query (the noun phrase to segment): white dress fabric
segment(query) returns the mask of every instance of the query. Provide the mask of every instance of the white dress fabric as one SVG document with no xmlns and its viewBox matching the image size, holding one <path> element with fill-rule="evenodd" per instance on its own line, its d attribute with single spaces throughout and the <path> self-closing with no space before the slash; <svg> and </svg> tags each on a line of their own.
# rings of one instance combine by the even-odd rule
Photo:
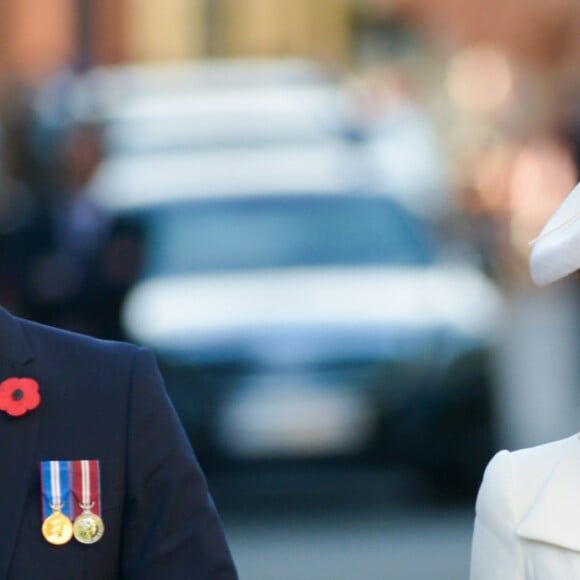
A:
<svg viewBox="0 0 580 580">
<path fill-rule="evenodd" d="M 580 435 L 532 448 L 513 452 L 501 451 L 491 461 L 486 470 L 477 500 L 471 564 L 470 580 L 580 580 Z"/>
</svg>

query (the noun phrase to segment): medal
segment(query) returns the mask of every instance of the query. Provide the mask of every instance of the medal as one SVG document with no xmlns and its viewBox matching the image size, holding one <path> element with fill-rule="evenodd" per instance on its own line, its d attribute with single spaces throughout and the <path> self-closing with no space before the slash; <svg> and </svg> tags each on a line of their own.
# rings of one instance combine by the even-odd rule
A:
<svg viewBox="0 0 580 580">
<path fill-rule="evenodd" d="M 68 477 L 69 473 L 67 462 L 55 461 L 41 462 L 41 474 L 43 522 L 41 529 L 42 534 L 46 541 L 56 546 L 63 545 L 70 541 L 73 535 L 73 527 L 70 517 L 71 512 L 69 502 L 70 490 Z"/>
<path fill-rule="evenodd" d="M 72 531 L 76 540 L 82 543 L 87 544 L 95 543 L 100 540 L 104 532 L 104 524 L 101 518 L 97 515 L 91 512 L 90 509 L 86 509 L 75 519 Z"/>
<path fill-rule="evenodd" d="M 54 510 L 52 514 L 45 519 L 42 525 L 41 531 L 46 541 L 54 545 L 63 545 L 70 541 L 73 535 L 73 525 L 70 519 L 62 513 L 58 506 L 54 506 Z"/>
<path fill-rule="evenodd" d="M 77 541 L 84 544 L 92 544 L 98 542 L 104 534 L 104 524 L 100 516 L 100 477 L 99 462 L 95 460 L 82 460 L 73 462 L 73 491 L 82 512 L 75 518 L 72 531 Z"/>
</svg>

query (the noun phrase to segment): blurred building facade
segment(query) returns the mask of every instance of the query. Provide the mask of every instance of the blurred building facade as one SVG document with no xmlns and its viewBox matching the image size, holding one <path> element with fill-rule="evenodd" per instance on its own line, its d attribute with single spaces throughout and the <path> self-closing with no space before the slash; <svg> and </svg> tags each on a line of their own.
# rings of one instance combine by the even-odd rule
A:
<svg viewBox="0 0 580 580">
<path fill-rule="evenodd" d="M 3 41 L 0 50 L 0 75 L 18 75 L 34 81 L 42 79 L 64 62 L 75 62 L 82 67 L 131 61 L 178 60 L 218 56 L 277 56 L 298 55 L 343 62 L 349 56 L 351 3 L 346 0 L 296 0 L 292 2 L 281 0 L 169 0 L 162 2 L 150 0 L 7 0 L 0 5 L 0 30 Z"/>
<path fill-rule="evenodd" d="M 439 0 L 435 2 L 428 0 L 363 0 L 363 4 L 378 17 L 397 18 L 411 22 L 423 33 L 436 40 L 446 48 L 476 44 L 493 45 L 535 65 L 547 67 L 570 66 L 580 57 L 580 14 L 576 0 L 555 0 L 551 2 L 538 2 L 534 1 L 512 2 L 493 0 L 483 3 L 476 0 Z"/>
<path fill-rule="evenodd" d="M 573 68 L 580 60 L 580 13 L 575 0 L 557 0 L 549 3 L 533 2 L 507 3 L 495 0 L 492 5 L 471 0 L 315 0 L 167 0 L 161 3 L 150 0 L 4 0 L 0 6 L 0 71 L 15 70 L 28 75 L 39 75 L 64 61 L 79 57 L 91 64 L 111 64 L 125 61 L 179 59 L 214 56 L 276 56 L 299 55 L 347 61 L 354 45 L 353 37 L 358 25 L 384 21 L 413 26 L 421 34 L 448 48 L 469 44 L 491 44 L 539 66 Z"/>
</svg>

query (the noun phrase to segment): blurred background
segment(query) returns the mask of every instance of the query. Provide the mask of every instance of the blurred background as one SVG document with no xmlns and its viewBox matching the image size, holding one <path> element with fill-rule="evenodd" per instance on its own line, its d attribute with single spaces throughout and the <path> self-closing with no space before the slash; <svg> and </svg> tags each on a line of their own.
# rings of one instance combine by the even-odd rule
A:
<svg viewBox="0 0 580 580">
<path fill-rule="evenodd" d="M 531 286 L 527 269 L 529 243 L 580 176 L 580 13 L 576 1 L 374 0 L 7 0 L 0 4 L 0 303 L 18 315 L 103 338 L 128 340 L 150 347 L 158 357 L 169 391 L 211 484 L 242 578 L 252 580 L 393 579 L 459 580 L 467 577 L 474 497 L 486 462 L 499 449 L 533 445 L 576 433 L 580 408 L 578 291 L 573 278 L 540 290 Z"/>
</svg>

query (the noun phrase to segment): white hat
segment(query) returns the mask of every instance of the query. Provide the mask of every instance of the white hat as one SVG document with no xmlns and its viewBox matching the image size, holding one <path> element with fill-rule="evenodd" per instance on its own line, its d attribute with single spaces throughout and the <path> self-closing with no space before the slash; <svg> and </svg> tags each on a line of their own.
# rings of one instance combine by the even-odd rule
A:
<svg viewBox="0 0 580 580">
<path fill-rule="evenodd" d="M 530 259 L 530 271 L 533 282 L 538 285 L 548 284 L 568 275 L 580 268 L 580 182 L 564 200 L 546 224 L 537 238 L 531 242 L 532 248 Z"/>
</svg>

